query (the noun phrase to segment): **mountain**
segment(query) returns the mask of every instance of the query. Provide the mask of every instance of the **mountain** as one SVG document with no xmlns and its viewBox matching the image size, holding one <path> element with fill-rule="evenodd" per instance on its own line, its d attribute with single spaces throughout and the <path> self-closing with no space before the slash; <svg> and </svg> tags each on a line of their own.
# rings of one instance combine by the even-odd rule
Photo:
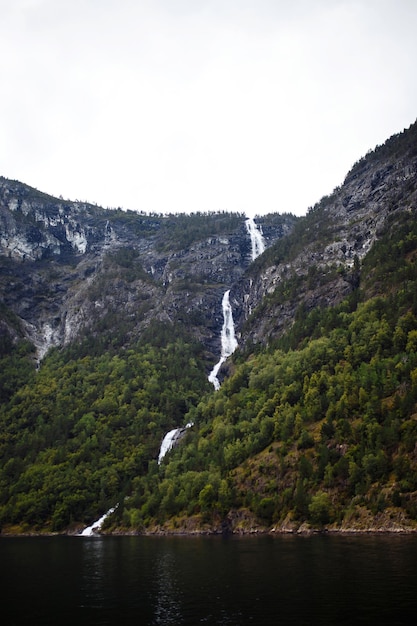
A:
<svg viewBox="0 0 417 626">
<path fill-rule="evenodd" d="M 131 211 L 107 210 L 83 203 L 65 201 L 49 197 L 23 184 L 2 178 L 0 182 L 0 203 L 1 237 L 0 241 L 1 285 L 4 307 L 18 317 L 20 332 L 36 346 L 38 358 L 42 358 L 51 346 L 62 346 L 89 336 L 101 335 L 105 326 L 111 328 L 112 340 L 121 346 L 138 337 L 153 322 L 183 325 L 212 352 L 209 356 L 214 360 L 221 319 L 221 301 L 224 290 L 236 284 L 250 263 L 251 245 L 243 215 L 222 213 L 167 216 L 137 214 Z M 263 221 L 265 242 L 269 245 L 292 230 L 296 217 L 289 215 L 271 215 Z M 8 327 L 4 318 L 2 327 L 14 338 L 18 329 Z"/>
<path fill-rule="evenodd" d="M 414 529 L 417 517 L 416 444 L 417 359 L 416 224 L 417 130 L 417 123 L 367 154 L 354 165 L 342 185 L 310 209 L 305 217 L 273 213 L 248 222 L 244 215 L 223 213 L 164 216 L 104 209 L 89 204 L 53 198 L 18 182 L 0 178 L 0 353 L 1 359 L 0 516 L 3 532 L 78 530 L 118 503 L 104 525 L 113 532 L 229 530 L 233 532 L 273 528 L 290 532 L 311 528 L 370 530 Z M 177 445 L 157 464 L 159 446 L 165 433 L 190 423 Z M 235 334 L 239 348 L 230 356 L 223 346 L 229 329 Z M 206 376 L 219 362 L 219 390 L 215 391 Z M 255 236 L 262 234 L 264 250 L 252 251 Z M 226 324 L 225 293 L 230 307 Z"/>
</svg>

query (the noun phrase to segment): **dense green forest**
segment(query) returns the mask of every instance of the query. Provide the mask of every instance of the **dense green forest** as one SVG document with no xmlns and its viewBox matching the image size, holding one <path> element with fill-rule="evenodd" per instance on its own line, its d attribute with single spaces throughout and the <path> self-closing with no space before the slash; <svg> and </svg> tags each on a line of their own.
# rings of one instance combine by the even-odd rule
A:
<svg viewBox="0 0 417 626">
<path fill-rule="evenodd" d="M 0 452 L 2 463 L 0 475 L 0 524 L 18 524 L 25 527 L 61 530 L 74 522 L 89 520 L 129 493 L 132 479 L 146 472 L 150 460 L 156 457 L 163 432 L 181 423 L 189 408 L 195 405 L 208 385 L 201 362 L 201 347 L 186 340 L 181 329 L 173 329 L 167 342 L 165 327 L 154 324 L 152 331 L 153 345 L 139 345 L 118 353 L 108 352 L 99 356 L 82 356 L 86 350 L 83 344 L 69 350 L 52 350 L 37 373 L 30 361 L 31 354 L 21 346 L 2 358 L 2 394 Z"/>
<path fill-rule="evenodd" d="M 362 264 L 360 287 L 338 307 L 302 312 L 289 333 L 274 348 L 242 361 L 217 393 L 205 398 L 188 416 L 197 426 L 188 434 L 188 442 L 174 450 L 160 468 L 151 465 L 148 474 L 132 481 L 132 495 L 113 517 L 113 524 L 141 529 L 157 523 L 171 529 L 182 526 L 186 517 L 197 516 L 200 521 L 213 525 L 244 512 L 253 521 L 267 526 L 306 522 L 315 528 L 327 525 L 366 528 L 373 524 L 369 521 L 380 513 L 393 520 L 417 520 L 417 292 L 416 288 L 417 226 L 411 216 L 404 216 L 401 223 L 393 223 Z"/>
<path fill-rule="evenodd" d="M 355 259 L 353 291 L 339 306 L 298 310 L 292 329 L 265 349 L 235 353 L 230 376 L 216 393 L 207 382 L 202 348 L 188 337 L 185 329 L 154 323 L 142 339 L 126 348 L 89 354 L 88 341 L 50 352 L 36 371 L 31 346 L 26 342 L 0 344 L 0 427 L 0 523 L 4 532 L 78 530 L 118 502 L 116 511 L 107 521 L 107 531 L 143 531 L 154 529 L 214 528 L 285 527 L 296 525 L 368 528 L 377 516 L 410 526 L 417 522 L 417 223 L 412 212 L 404 212 L 392 220 L 361 264 Z M 157 459 L 161 439 L 168 430 L 192 422 L 184 440 L 158 466 Z M 134 259 L 124 258 L 118 262 L 129 265 Z"/>
</svg>

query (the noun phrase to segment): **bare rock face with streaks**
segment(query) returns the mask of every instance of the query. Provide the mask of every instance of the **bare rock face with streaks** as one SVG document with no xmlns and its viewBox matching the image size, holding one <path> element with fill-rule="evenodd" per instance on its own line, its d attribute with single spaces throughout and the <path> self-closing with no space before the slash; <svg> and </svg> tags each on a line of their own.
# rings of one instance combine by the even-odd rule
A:
<svg viewBox="0 0 417 626">
<path fill-rule="evenodd" d="M 245 342 L 266 344 L 290 327 L 300 306 L 307 311 L 317 306 L 332 306 L 338 303 L 357 287 L 360 280 L 360 262 L 371 249 L 384 229 L 395 226 L 396 219 L 404 211 L 415 213 L 417 197 L 417 123 L 407 130 L 390 138 L 386 143 L 358 161 L 347 175 L 343 184 L 309 210 L 305 218 L 297 223 L 289 237 L 277 242 L 261 257 L 260 262 L 246 272 L 234 293 L 240 304 L 236 318 Z"/>
<path fill-rule="evenodd" d="M 19 323 L 8 327 L 9 335 L 24 334 L 36 347 L 39 360 L 53 346 L 67 345 L 88 333 L 96 333 L 112 324 L 119 329 L 122 325 L 126 330 L 125 343 L 139 337 L 153 321 L 169 324 L 180 323 L 199 341 L 207 347 L 209 360 L 217 353 L 218 331 L 222 323 L 221 301 L 225 288 L 237 283 L 251 262 L 251 243 L 245 225 L 245 216 L 224 214 L 166 217 L 103 209 L 92 205 L 53 198 L 18 182 L 0 179 L 0 246 L 1 284 L 4 306 L 15 315 Z M 270 243 L 289 232 L 297 218 L 274 216 L 268 229 Z M 3 333 L 7 327 L 6 319 L 3 323 Z"/>
</svg>

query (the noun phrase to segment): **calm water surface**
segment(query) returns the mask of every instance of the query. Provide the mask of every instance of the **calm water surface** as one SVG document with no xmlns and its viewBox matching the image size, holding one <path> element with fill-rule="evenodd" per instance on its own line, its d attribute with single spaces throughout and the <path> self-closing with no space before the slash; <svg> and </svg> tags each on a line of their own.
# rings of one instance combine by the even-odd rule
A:
<svg viewBox="0 0 417 626">
<path fill-rule="evenodd" d="M 194 537 L 104 537 L 0 538 L 0 593 L 2 624 L 9 626 L 25 624 L 32 625 L 155 625 L 294 625 L 413 624 L 417 609 L 417 536 L 314 537 L 261 537 L 238 538 Z"/>
</svg>

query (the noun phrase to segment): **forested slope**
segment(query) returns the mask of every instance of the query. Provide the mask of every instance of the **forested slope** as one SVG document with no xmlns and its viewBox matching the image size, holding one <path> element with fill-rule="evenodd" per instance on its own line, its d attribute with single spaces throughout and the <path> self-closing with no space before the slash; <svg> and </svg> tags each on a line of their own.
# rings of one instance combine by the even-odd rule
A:
<svg viewBox="0 0 417 626">
<path fill-rule="evenodd" d="M 48 355 L 39 371 L 35 373 L 20 355 L 2 356 L 3 370 L 18 388 L 14 393 L 4 389 L 6 397 L 1 409 L 0 457 L 2 461 L 0 474 L 1 524 L 36 529 L 62 530 L 72 524 L 87 522 L 130 492 L 132 479 L 146 472 L 150 460 L 156 458 L 163 433 L 182 422 L 184 414 L 197 403 L 203 391 L 209 388 L 201 360 L 201 347 L 188 341 L 180 332 L 167 334 L 163 327 L 154 325 L 153 330 L 153 344 L 138 346 L 116 353 L 109 352 L 96 356 L 76 356 L 75 352 L 54 350 Z"/>
<path fill-rule="evenodd" d="M 2 207 L 3 225 L 11 222 L 6 243 L 35 240 L 40 258 L 16 260 L 5 253 L 0 268 L 0 285 L 5 294 L 0 309 L 0 520 L 2 532 L 77 532 L 117 504 L 115 512 L 107 520 L 102 532 L 213 531 L 247 532 L 253 529 L 301 530 L 310 528 L 396 530 L 417 528 L 417 128 L 416 124 L 356 163 L 342 187 L 313 207 L 304 218 L 266 216 L 272 234 L 267 251 L 251 264 L 247 261 L 248 244 L 242 216 L 215 215 L 213 237 L 207 237 L 213 222 L 205 215 L 160 218 L 110 213 L 107 222 L 99 209 L 88 207 L 75 214 L 60 213 L 54 199 L 47 210 L 21 198 L 20 208 Z M 217 357 L 221 321 L 218 309 L 223 291 L 231 286 L 240 349 L 228 360 L 218 392 L 207 382 L 208 366 Z M 193 422 L 182 442 L 157 465 L 159 447 L 166 431 Z M 62 340 L 41 359 L 29 339 L 32 322 L 47 340 L 52 328 Z M 86 247 L 75 251 L 56 224 L 60 215 L 72 237 L 85 235 Z M 87 320 L 77 326 L 77 334 L 64 341 L 68 317 Z M 59 258 L 48 246 L 58 246 L 58 235 L 63 236 Z M 35 207 L 42 220 L 30 217 Z"/>
<path fill-rule="evenodd" d="M 161 469 L 153 468 L 148 475 L 133 482 L 133 495 L 116 514 L 121 525 L 139 529 L 159 525 L 170 529 L 199 526 L 248 530 L 259 527 L 296 529 L 305 524 L 314 528 L 387 529 L 414 528 L 417 518 L 417 227 L 414 211 L 389 226 L 361 267 L 362 280 L 357 289 L 337 307 L 301 312 L 291 331 L 273 348 L 244 359 L 238 357 L 235 371 L 218 392 L 205 399 L 188 416 L 197 426 L 188 436 L 188 443 L 173 451 Z"/>
</svg>

